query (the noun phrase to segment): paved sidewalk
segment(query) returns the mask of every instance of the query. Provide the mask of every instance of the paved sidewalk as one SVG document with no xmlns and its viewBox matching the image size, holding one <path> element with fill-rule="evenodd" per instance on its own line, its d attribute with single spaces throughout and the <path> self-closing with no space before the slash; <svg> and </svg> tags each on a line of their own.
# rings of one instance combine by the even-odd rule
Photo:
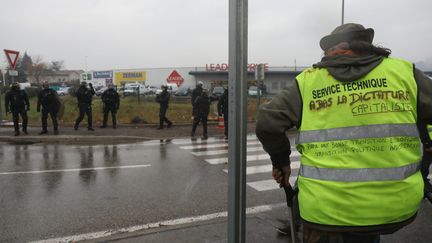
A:
<svg viewBox="0 0 432 243">
<path fill-rule="evenodd" d="M 227 218 L 213 220 L 200 222 L 195 224 L 187 224 L 175 226 L 167 226 L 130 233 L 117 234 L 109 237 L 88 241 L 85 242 L 110 242 L 133 243 L 143 242 L 160 243 L 172 242 L 179 243 L 223 243 L 227 242 Z M 247 216 L 246 231 L 246 242 L 251 243 L 263 243 L 272 242 L 276 243 L 283 242 L 291 242 L 290 237 L 282 235 L 276 231 L 276 228 L 283 225 L 283 221 L 287 218 L 287 209 L 283 207 L 278 207 L 269 212 L 260 213 Z M 410 225 L 395 233 L 396 234 L 382 236 L 381 243 L 423 243 L 432 242 L 432 205 L 424 200 L 416 220 Z"/>
</svg>

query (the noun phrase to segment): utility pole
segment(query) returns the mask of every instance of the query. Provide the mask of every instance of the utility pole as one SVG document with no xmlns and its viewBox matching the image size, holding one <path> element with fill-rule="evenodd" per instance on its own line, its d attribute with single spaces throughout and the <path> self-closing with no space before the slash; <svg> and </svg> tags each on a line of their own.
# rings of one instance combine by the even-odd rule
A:
<svg viewBox="0 0 432 243">
<path fill-rule="evenodd" d="M 341 23 L 344 24 L 344 0 L 342 0 L 342 18 Z"/>
<path fill-rule="evenodd" d="M 248 20 L 248 0 L 229 0 L 229 106 L 229 116 L 228 177 L 228 243 L 245 243 L 246 198 L 246 146 L 247 124 L 247 54 Z"/>
</svg>

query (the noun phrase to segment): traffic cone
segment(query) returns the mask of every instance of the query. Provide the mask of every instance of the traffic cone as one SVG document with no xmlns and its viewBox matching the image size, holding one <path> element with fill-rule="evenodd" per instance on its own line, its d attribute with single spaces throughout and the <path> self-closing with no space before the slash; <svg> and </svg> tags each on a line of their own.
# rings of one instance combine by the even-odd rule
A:
<svg viewBox="0 0 432 243">
<path fill-rule="evenodd" d="M 218 119 L 218 124 L 217 128 L 222 129 L 226 128 L 224 126 L 224 120 L 223 116 L 220 116 Z"/>
</svg>

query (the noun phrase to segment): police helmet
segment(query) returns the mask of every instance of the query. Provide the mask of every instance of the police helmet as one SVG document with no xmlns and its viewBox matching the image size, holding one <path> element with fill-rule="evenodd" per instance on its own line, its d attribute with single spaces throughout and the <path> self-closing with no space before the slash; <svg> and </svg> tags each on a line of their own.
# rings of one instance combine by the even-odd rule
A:
<svg viewBox="0 0 432 243">
<path fill-rule="evenodd" d="M 15 89 L 19 89 L 20 87 L 18 82 L 14 82 L 11 84 L 11 88 Z"/>
</svg>

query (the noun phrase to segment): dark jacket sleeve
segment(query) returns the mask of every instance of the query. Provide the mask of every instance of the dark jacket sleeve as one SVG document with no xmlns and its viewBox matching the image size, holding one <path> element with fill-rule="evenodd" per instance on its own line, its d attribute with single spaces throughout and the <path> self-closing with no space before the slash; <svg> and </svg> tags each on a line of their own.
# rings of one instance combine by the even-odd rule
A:
<svg viewBox="0 0 432 243">
<path fill-rule="evenodd" d="M 414 73 L 416 81 L 417 81 L 418 89 L 418 119 L 428 124 L 432 124 L 432 80 L 426 76 L 423 72 L 417 69 L 415 69 L 415 73 Z"/>
<path fill-rule="evenodd" d="M 118 93 L 116 92 L 115 92 L 116 106 L 117 109 L 119 109 L 120 105 L 120 97 Z"/>
<path fill-rule="evenodd" d="M 299 127 L 301 122 L 301 115 L 302 105 L 301 96 L 298 87 L 297 82 L 290 82 L 284 90 L 273 98 L 270 102 L 261 106 L 257 114 L 256 131 L 256 135 L 263 145 L 266 152 L 268 152 L 271 158 L 273 166 L 278 168 L 290 164 L 289 156 L 291 152 L 289 139 L 286 134 L 287 130 L 294 127 Z"/>
<path fill-rule="evenodd" d="M 8 112 L 10 111 L 10 94 L 8 91 L 5 96 L 5 111 Z"/>
<path fill-rule="evenodd" d="M 37 106 L 36 107 L 37 111 L 40 111 L 41 102 L 42 96 L 42 92 L 44 91 L 40 91 L 38 94 L 37 102 Z"/>
<path fill-rule="evenodd" d="M 28 110 L 30 107 L 29 99 L 27 93 L 23 90 L 22 89 L 22 93 L 24 100 L 25 104 Z"/>
</svg>

